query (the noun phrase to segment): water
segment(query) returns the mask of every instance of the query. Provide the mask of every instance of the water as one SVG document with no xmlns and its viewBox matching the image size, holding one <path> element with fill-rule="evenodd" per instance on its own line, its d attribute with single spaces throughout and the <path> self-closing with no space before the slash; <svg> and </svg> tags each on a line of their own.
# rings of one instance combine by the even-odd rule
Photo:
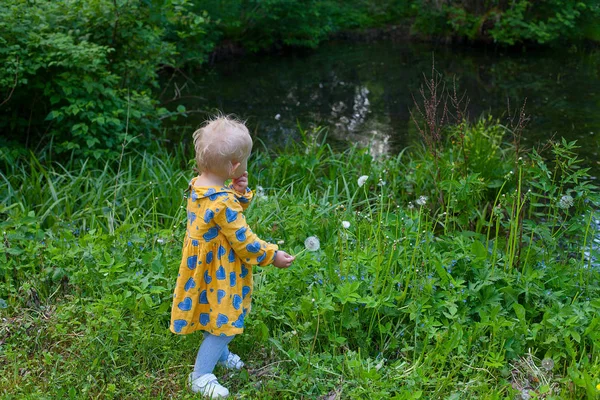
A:
<svg viewBox="0 0 600 400">
<path fill-rule="evenodd" d="M 524 137 L 524 145 L 532 147 L 552 137 L 576 140 L 581 147 L 579 154 L 597 177 L 600 173 L 600 164 L 598 154 L 600 138 L 600 50 L 529 50 L 522 52 L 510 52 L 494 48 L 445 47 L 385 40 L 374 43 L 341 41 L 328 43 L 313 51 L 303 51 L 281 55 L 258 55 L 221 62 L 201 70 L 189 80 L 178 80 L 177 86 L 183 96 L 198 96 L 179 101 L 189 109 L 206 110 L 206 106 L 245 118 L 252 132 L 268 146 L 275 146 L 298 138 L 298 125 L 306 129 L 318 126 L 327 128 L 330 143 L 341 148 L 352 142 L 371 146 L 374 155 L 395 153 L 419 138 L 409 113 L 415 110 L 414 101 L 423 82 L 423 74 L 431 75 L 432 58 L 449 85 L 455 77 L 459 91 L 466 93 L 470 100 L 468 111 L 471 120 L 487 113 L 507 123 L 507 99 L 513 111 L 526 101 L 526 111 L 530 118 Z M 189 135 L 205 118 L 205 113 L 194 113 L 178 127 L 182 135 Z M 173 87 L 169 87 L 165 93 L 173 95 Z"/>
</svg>

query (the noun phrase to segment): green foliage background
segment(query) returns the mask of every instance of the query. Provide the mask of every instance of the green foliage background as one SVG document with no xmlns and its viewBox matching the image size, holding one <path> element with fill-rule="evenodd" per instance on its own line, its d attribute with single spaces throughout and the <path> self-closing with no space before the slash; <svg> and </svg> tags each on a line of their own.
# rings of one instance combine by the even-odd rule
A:
<svg viewBox="0 0 600 400">
<path fill-rule="evenodd" d="M 100 157 L 102 153 L 117 154 L 122 144 L 133 142 L 143 148 L 159 130 L 163 120 L 185 114 L 185 109 L 169 110 L 160 102 L 159 73 L 165 69 L 176 70 L 196 68 L 206 62 L 215 49 L 231 46 L 253 52 L 285 46 L 316 47 L 333 33 L 351 30 L 387 27 L 393 25 L 406 27 L 406 34 L 434 40 L 452 38 L 495 42 L 506 46 L 520 43 L 561 44 L 584 39 L 599 40 L 600 4 L 594 0 L 575 1 L 553 0 L 538 3 L 531 0 L 506 1 L 390 0 L 324 0 L 236 0 L 232 1 L 152 0 L 4 0 L 0 6 L 0 117 L 1 143 L 16 142 L 32 149 L 51 143 L 55 152 L 73 152 L 77 155 Z"/>
</svg>

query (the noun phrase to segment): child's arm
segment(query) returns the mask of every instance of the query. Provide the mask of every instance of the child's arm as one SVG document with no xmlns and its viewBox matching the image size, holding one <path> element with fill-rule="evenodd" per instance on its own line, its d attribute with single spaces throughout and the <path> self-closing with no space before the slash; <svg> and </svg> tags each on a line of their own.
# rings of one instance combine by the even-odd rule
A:
<svg viewBox="0 0 600 400">
<path fill-rule="evenodd" d="M 237 203 L 232 200 L 226 200 L 221 203 L 218 213 L 215 216 L 215 222 L 220 227 L 220 231 L 227 239 L 230 243 L 235 253 L 242 261 L 250 264 L 264 266 L 273 263 L 278 249 L 277 245 L 269 243 L 260 239 L 249 227 L 242 212 L 243 210 L 241 203 Z"/>
</svg>

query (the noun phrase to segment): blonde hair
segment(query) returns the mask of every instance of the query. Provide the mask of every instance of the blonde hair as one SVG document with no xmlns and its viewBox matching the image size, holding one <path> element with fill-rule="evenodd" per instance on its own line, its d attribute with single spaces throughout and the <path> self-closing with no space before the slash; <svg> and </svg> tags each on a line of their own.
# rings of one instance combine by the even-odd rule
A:
<svg viewBox="0 0 600 400">
<path fill-rule="evenodd" d="M 249 156 L 252 148 L 252 140 L 247 128 L 244 123 L 232 117 L 219 115 L 205 122 L 204 126 L 194 132 L 193 136 L 195 151 L 195 156 L 197 167 L 200 172 L 207 171 L 228 175 L 232 171 L 233 163 L 246 161 Z"/>
</svg>

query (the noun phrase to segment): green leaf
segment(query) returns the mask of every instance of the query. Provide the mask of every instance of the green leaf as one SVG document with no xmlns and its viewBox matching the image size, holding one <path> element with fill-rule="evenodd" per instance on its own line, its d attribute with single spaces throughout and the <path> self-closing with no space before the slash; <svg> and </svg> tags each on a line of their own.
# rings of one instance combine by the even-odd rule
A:
<svg viewBox="0 0 600 400">
<path fill-rule="evenodd" d="M 480 241 L 476 240 L 472 242 L 471 249 L 472 254 L 477 258 L 481 259 L 485 259 L 487 256 L 487 251 L 485 247 Z"/>
</svg>

